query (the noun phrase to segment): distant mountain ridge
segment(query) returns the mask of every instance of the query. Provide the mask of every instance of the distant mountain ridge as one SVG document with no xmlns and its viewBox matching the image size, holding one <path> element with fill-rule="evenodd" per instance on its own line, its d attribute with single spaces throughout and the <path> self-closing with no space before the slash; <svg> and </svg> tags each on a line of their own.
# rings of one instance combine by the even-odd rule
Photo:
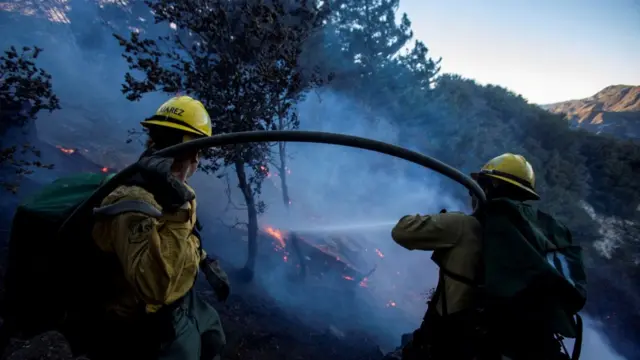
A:
<svg viewBox="0 0 640 360">
<path fill-rule="evenodd" d="M 580 128 L 597 133 L 608 134 L 622 138 L 640 139 L 640 86 L 626 85 L 613 85 L 605 88 L 591 97 L 577 100 L 573 100 L 540 106 L 545 109 L 554 113 L 566 113 L 572 127 Z"/>
</svg>

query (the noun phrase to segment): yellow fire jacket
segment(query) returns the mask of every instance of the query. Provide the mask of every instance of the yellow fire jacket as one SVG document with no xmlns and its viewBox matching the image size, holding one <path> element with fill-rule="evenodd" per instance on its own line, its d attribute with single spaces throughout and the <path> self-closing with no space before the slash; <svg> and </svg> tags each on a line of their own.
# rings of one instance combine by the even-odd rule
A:
<svg viewBox="0 0 640 360">
<path fill-rule="evenodd" d="M 168 305 L 184 296 L 193 286 L 197 275 L 200 261 L 206 255 L 200 249 L 200 240 L 193 234 L 196 218 L 196 203 L 195 199 L 173 213 L 163 213 L 162 208 L 155 200 L 152 194 L 138 186 L 120 186 L 103 200 L 102 206 L 112 205 L 124 201 L 139 201 L 150 205 L 163 215 L 157 218 L 140 212 L 127 212 L 111 217 L 97 218 L 93 230 L 93 238 L 98 247 L 105 252 L 114 253 L 121 263 L 125 279 L 125 289 L 109 307 L 121 316 L 129 316 L 143 305 L 147 312 L 154 312 L 164 305 Z"/>
</svg>

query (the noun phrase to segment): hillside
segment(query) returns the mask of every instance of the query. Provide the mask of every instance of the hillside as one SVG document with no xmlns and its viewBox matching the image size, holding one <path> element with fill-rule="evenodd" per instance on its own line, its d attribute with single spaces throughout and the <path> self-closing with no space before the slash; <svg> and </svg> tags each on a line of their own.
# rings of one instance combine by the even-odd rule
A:
<svg viewBox="0 0 640 360">
<path fill-rule="evenodd" d="M 554 113 L 566 113 L 572 126 L 599 133 L 604 133 L 624 138 L 640 138 L 640 86 L 622 85 L 614 85 L 605 88 L 591 97 L 583 99 L 567 101 L 553 104 L 543 105 L 542 107 Z"/>
</svg>

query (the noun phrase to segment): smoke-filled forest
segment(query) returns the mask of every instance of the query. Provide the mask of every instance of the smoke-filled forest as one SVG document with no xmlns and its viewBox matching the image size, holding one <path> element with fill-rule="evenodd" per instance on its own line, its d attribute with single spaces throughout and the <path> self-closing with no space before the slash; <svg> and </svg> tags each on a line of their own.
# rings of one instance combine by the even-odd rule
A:
<svg viewBox="0 0 640 360">
<path fill-rule="evenodd" d="M 248 131 L 315 130 L 356 135 L 395 144 L 433 157 L 466 173 L 478 170 L 488 159 L 507 152 L 525 155 L 536 171 L 536 188 L 542 199 L 537 205 L 565 223 L 584 250 L 589 285 L 582 359 L 636 359 L 640 334 L 640 151 L 638 140 L 572 127 L 565 114 L 551 112 L 504 88 L 441 72 L 439 66 L 449 60 L 431 57 L 428 43 L 414 39 L 410 17 L 397 11 L 400 0 L 272 1 L 162 0 L 12 0 L 0 2 L 0 114 L 1 118 L 2 246 L 6 251 L 13 212 L 20 201 L 60 176 L 83 171 L 115 173 L 138 159 L 145 141 L 139 122 L 152 115 L 161 104 L 178 93 L 200 99 L 211 116 L 214 134 Z M 437 269 L 427 253 L 408 252 L 391 241 L 390 230 L 402 215 L 446 210 L 472 211 L 468 192 L 462 185 L 418 165 L 377 153 L 330 145 L 283 143 L 251 143 L 208 150 L 192 183 L 198 194 L 198 211 L 206 251 L 219 257 L 231 278 L 232 294 L 226 303 L 211 301 L 221 315 L 228 339 L 224 359 L 378 359 L 400 344 L 400 336 L 419 326 L 428 296 L 437 282 Z M 38 358 L 33 346 L 16 339 L 4 356 L 11 359 Z M 55 335 L 31 341 L 44 347 L 58 346 L 68 352 Z M 210 294 L 205 285 L 199 284 L 202 294 Z M 43 302 L 53 294 L 41 293 Z"/>
</svg>

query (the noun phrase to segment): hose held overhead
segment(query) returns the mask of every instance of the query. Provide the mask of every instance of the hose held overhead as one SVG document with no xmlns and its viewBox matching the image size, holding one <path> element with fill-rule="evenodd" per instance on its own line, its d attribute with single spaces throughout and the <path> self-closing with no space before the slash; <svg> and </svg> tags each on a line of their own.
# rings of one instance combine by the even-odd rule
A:
<svg viewBox="0 0 640 360">
<path fill-rule="evenodd" d="M 437 172 L 461 184 L 477 197 L 480 204 L 486 203 L 486 197 L 483 191 L 473 179 L 454 168 L 432 157 L 394 145 L 379 141 L 350 135 L 312 131 L 251 131 L 223 134 L 194 140 L 169 147 L 154 153 L 159 156 L 172 156 L 179 153 L 229 145 L 257 142 L 297 142 L 330 144 L 362 149 L 378 152 L 406 160 Z M 91 210 L 92 206 L 100 201 L 131 176 L 135 174 L 137 164 L 132 164 L 118 173 L 97 190 L 69 216 L 59 231 L 59 235 L 64 234 L 67 229 L 72 229 L 71 225 L 75 220 L 79 219 L 79 215 Z"/>
</svg>

